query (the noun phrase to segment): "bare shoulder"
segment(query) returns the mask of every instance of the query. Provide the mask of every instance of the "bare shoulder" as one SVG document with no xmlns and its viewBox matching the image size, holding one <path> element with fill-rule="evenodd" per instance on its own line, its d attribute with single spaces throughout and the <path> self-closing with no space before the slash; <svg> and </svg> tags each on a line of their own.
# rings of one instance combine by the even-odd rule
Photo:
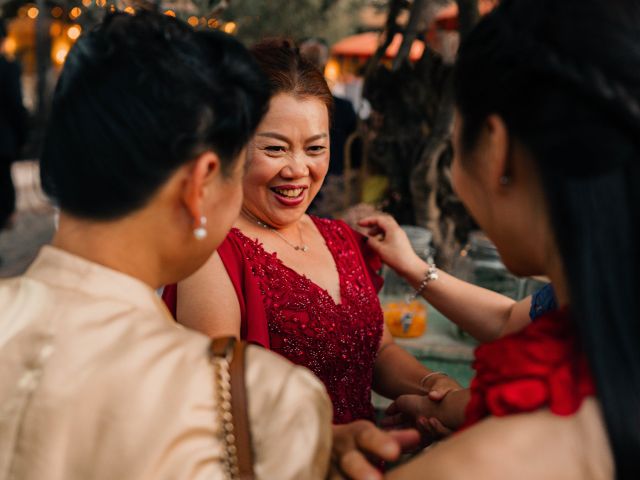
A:
<svg viewBox="0 0 640 480">
<path fill-rule="evenodd" d="M 538 480 L 542 478 L 552 480 L 610 480 L 614 478 L 612 458 L 599 406 L 595 399 L 587 399 L 575 415 L 564 417 L 558 416 L 546 410 L 503 417 L 491 417 L 428 450 L 422 455 L 395 471 L 387 478 L 396 479 L 410 478 L 422 470 L 424 479 L 445 479 L 504 480 L 516 478 L 520 480 Z"/>
<path fill-rule="evenodd" d="M 232 282 L 219 255 L 215 252 L 210 259 L 196 272 L 191 276 L 178 284 L 177 318 L 178 322 L 188 327 L 202 332 L 212 337 L 219 336 L 239 336 L 241 319 L 240 304 Z"/>
</svg>

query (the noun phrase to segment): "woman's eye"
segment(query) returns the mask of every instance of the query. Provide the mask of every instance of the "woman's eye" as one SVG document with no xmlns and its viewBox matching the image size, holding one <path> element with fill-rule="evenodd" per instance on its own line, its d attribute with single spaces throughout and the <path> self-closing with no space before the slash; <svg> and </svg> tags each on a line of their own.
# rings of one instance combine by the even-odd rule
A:
<svg viewBox="0 0 640 480">
<path fill-rule="evenodd" d="M 325 152 L 327 148 L 326 146 L 319 145 L 317 146 L 310 146 L 308 149 L 309 152 L 313 154 L 319 154 Z"/>
<path fill-rule="evenodd" d="M 281 146 L 268 146 L 264 149 L 269 153 L 282 153 L 286 151 L 285 147 Z"/>
</svg>

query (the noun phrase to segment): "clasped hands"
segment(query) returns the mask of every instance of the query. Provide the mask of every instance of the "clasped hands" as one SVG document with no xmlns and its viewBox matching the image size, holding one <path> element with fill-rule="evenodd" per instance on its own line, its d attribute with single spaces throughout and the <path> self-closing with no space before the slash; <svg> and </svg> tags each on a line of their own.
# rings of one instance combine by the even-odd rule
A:
<svg viewBox="0 0 640 480">
<path fill-rule="evenodd" d="M 386 410 L 386 416 L 381 423 L 382 427 L 388 429 L 415 428 L 421 433 L 422 445 L 426 445 L 440 438 L 447 436 L 460 427 L 464 421 L 464 411 L 469 399 L 469 389 L 462 389 L 456 381 L 445 375 L 437 374 L 427 380 L 423 386 L 426 394 L 409 394 L 399 396 Z"/>
<path fill-rule="evenodd" d="M 450 434 L 462 425 L 464 418 L 464 411 L 469 399 L 469 392 L 452 379 L 443 375 L 435 375 L 424 383 L 425 394 L 410 394 L 399 396 L 389 407 L 386 412 L 387 416 L 382 421 L 382 425 L 386 430 L 381 430 L 370 422 L 361 420 L 344 425 L 334 425 L 333 432 L 332 466 L 329 478 L 332 480 L 346 478 L 357 480 L 381 480 L 384 476 L 373 464 L 383 461 L 396 461 L 402 453 L 412 452 L 424 445 Z"/>
</svg>

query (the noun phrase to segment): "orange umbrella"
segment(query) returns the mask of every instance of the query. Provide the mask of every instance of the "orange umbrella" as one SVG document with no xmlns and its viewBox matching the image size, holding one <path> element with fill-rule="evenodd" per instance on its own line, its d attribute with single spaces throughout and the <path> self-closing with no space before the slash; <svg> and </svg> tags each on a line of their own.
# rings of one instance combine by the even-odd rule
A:
<svg viewBox="0 0 640 480">
<path fill-rule="evenodd" d="M 448 30 L 458 30 L 458 6 L 456 2 L 450 5 L 441 9 L 436 16 L 436 24 L 439 29 Z M 480 15 L 484 16 L 497 6 L 497 0 L 479 0 L 478 6 Z"/>
<path fill-rule="evenodd" d="M 332 48 L 332 54 L 338 56 L 368 58 L 374 54 L 380 43 L 380 33 L 368 32 L 347 37 L 334 44 Z M 393 58 L 397 55 L 402 39 L 401 34 L 396 34 L 392 42 L 385 52 L 385 58 Z M 409 56 L 412 61 L 416 61 L 421 57 L 424 50 L 424 43 L 420 40 L 414 40 Z"/>
</svg>

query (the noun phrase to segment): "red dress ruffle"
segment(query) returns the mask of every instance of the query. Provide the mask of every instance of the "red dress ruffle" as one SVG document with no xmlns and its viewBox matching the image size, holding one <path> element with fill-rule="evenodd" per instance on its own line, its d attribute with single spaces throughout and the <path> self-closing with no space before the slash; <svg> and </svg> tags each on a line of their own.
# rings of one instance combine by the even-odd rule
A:
<svg viewBox="0 0 640 480">
<path fill-rule="evenodd" d="M 471 384 L 471 398 L 466 410 L 466 420 L 463 428 L 474 424 L 489 415 L 500 416 L 534 411 L 546 407 L 554 414 L 566 416 L 576 412 L 585 398 L 595 394 L 595 388 L 585 355 L 579 342 L 568 309 L 560 309 L 540 317 L 521 331 L 476 348 L 474 366 L 476 375 Z"/>
</svg>

